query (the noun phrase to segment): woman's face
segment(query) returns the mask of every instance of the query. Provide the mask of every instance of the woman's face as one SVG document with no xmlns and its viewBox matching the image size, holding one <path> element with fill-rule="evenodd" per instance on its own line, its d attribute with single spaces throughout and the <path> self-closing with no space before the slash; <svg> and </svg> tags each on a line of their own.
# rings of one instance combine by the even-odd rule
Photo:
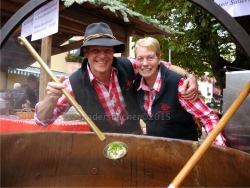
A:
<svg viewBox="0 0 250 188">
<path fill-rule="evenodd" d="M 136 65 L 140 75 L 147 81 L 148 80 L 155 80 L 157 76 L 158 72 L 158 66 L 160 62 L 160 59 L 157 57 L 155 52 L 153 51 L 149 51 L 146 47 L 138 46 L 136 50 Z"/>
</svg>

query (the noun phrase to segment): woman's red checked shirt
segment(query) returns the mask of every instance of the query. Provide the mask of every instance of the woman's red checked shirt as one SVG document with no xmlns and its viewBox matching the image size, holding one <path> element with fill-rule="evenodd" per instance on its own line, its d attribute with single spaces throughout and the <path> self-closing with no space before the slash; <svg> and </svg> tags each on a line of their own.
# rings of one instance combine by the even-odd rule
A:
<svg viewBox="0 0 250 188">
<path fill-rule="evenodd" d="M 178 95 L 179 101 L 181 105 L 186 111 L 194 116 L 203 126 L 205 130 L 208 134 L 212 131 L 217 124 L 219 120 L 218 116 L 204 103 L 202 99 L 198 98 L 193 102 L 191 102 L 188 100 L 184 100 L 181 95 L 181 94 L 183 90 L 182 86 L 184 82 L 184 79 L 180 79 L 178 87 Z M 152 117 L 151 111 L 151 107 L 157 92 L 159 92 L 162 84 L 161 73 L 160 71 L 159 71 L 154 85 L 152 89 L 149 89 L 145 82 L 143 78 L 141 79 L 141 83 L 138 89 L 139 90 L 140 89 L 144 90 L 144 107 L 148 115 Z M 213 143 L 217 145 L 223 146 L 227 146 L 225 144 L 226 139 L 222 136 L 221 132 L 216 138 Z"/>
</svg>

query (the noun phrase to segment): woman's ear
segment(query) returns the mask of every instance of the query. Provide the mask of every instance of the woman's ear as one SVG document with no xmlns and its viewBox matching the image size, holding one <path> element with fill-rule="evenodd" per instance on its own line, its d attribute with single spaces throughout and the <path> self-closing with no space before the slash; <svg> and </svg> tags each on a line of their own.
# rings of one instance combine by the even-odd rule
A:
<svg viewBox="0 0 250 188">
<path fill-rule="evenodd" d="M 159 61 L 158 65 L 160 65 L 161 61 L 161 56 L 159 57 Z"/>
</svg>

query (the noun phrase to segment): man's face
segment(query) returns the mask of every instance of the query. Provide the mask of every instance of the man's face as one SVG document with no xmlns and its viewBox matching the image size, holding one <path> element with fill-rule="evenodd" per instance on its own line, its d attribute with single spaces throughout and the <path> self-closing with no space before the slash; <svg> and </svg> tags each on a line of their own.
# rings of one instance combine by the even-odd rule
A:
<svg viewBox="0 0 250 188">
<path fill-rule="evenodd" d="M 90 68 L 92 72 L 95 77 L 101 76 L 110 75 L 111 68 L 113 60 L 114 50 L 114 48 L 112 47 L 98 46 L 90 46 L 88 47 L 83 49 L 84 55 L 88 60 Z"/>
<path fill-rule="evenodd" d="M 37 88 L 38 82 L 29 81 L 28 84 L 29 86 L 32 90 Z"/>
</svg>

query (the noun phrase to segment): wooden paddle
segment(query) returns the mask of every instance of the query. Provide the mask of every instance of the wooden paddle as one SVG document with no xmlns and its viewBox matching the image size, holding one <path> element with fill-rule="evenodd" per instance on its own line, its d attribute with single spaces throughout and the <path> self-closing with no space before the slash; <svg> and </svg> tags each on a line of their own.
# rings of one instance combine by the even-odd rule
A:
<svg viewBox="0 0 250 188">
<path fill-rule="evenodd" d="M 228 122 L 243 102 L 246 98 L 250 92 L 250 81 L 243 90 L 223 116 L 220 120 L 216 126 L 200 146 L 185 165 L 174 179 L 169 186 L 169 188 L 175 188 L 180 186 L 183 181 L 190 172 L 201 158 L 213 142 L 215 139 L 223 129 Z"/>
</svg>

